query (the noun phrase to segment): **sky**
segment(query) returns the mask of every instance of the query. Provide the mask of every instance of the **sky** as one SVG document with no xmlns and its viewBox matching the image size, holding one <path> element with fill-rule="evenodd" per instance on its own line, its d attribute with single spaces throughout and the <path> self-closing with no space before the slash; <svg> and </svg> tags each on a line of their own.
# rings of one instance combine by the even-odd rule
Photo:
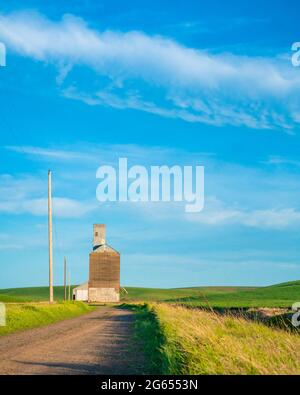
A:
<svg viewBox="0 0 300 395">
<path fill-rule="evenodd" d="M 73 284 L 84 283 L 88 277 L 88 255 L 92 247 L 92 223 L 106 223 L 108 243 L 121 252 L 121 282 L 123 286 L 166 287 L 182 287 L 208 285 L 266 285 L 300 278 L 300 93 L 300 68 L 292 65 L 292 44 L 300 40 L 298 16 L 300 9 L 299 0 L 253 1 L 174 1 L 100 1 L 0 0 L 0 42 L 6 46 L 6 66 L 0 68 L 0 288 L 48 285 L 47 206 L 47 173 L 50 168 L 53 173 L 54 239 L 54 283 L 63 284 L 63 257 L 67 255 Z M 96 195 L 98 167 L 104 165 L 116 166 L 120 157 L 127 157 L 129 166 L 205 166 L 205 206 L 200 213 L 186 213 L 181 202 L 97 202 Z"/>
</svg>

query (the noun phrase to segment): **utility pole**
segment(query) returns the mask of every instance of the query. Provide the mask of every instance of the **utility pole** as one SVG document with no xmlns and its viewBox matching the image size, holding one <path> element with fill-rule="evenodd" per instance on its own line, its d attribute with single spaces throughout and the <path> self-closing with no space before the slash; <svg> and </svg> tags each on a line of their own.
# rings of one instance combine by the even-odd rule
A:
<svg viewBox="0 0 300 395">
<path fill-rule="evenodd" d="M 51 170 L 49 170 L 48 173 L 48 226 L 49 248 L 49 302 L 53 304 L 53 247 L 52 226 L 52 195 L 51 174 Z"/>
<path fill-rule="evenodd" d="M 64 257 L 64 301 L 66 301 L 67 297 L 66 281 L 67 266 L 66 257 Z"/>
</svg>

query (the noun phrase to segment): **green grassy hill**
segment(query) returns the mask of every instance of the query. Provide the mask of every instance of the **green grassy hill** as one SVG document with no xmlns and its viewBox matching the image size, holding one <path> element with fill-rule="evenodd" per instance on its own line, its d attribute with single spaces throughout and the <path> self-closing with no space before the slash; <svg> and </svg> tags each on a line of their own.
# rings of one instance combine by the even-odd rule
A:
<svg viewBox="0 0 300 395">
<path fill-rule="evenodd" d="M 186 304 L 190 304 L 194 306 L 210 306 L 216 308 L 239 308 L 262 307 L 283 307 L 281 308 L 291 307 L 293 303 L 300 300 L 300 285 L 296 285 L 292 286 L 284 286 L 264 287 L 251 290 L 246 290 L 233 292 L 214 294 L 206 294 L 191 298 L 187 298 L 180 300 Z"/>
<path fill-rule="evenodd" d="M 0 289 L 0 301 L 8 303 L 19 302 L 33 302 L 44 301 L 48 300 L 49 296 L 49 287 L 29 287 L 27 288 L 20 288 Z M 64 297 L 64 286 L 54 286 L 54 293 L 55 299 L 61 301 Z M 72 293 L 72 289 L 77 286 L 71 286 L 71 295 Z"/>
<path fill-rule="evenodd" d="M 127 293 L 122 290 L 122 299 L 125 301 L 155 301 L 178 302 L 194 306 L 209 306 L 217 308 L 279 307 L 291 307 L 293 303 L 300 301 L 300 281 L 294 281 L 266 287 L 203 287 L 181 288 L 168 289 L 150 288 L 126 287 Z M 4 289 L 0 290 L 0 301 L 5 302 L 16 302 L 43 301 L 48 299 L 48 287 L 33 287 L 29 288 L 22 288 Z M 63 286 L 55 286 L 54 290 L 55 300 L 63 300 L 64 291 Z"/>
<path fill-rule="evenodd" d="M 198 299 L 201 294 L 210 295 L 220 295 L 242 291 L 253 290 L 257 288 L 250 287 L 219 287 L 202 287 L 180 288 L 167 289 L 153 288 L 145 288 L 127 287 L 125 288 L 128 293 L 122 292 L 122 296 L 123 300 L 134 301 L 177 301 L 194 298 Z"/>
<path fill-rule="evenodd" d="M 174 289 L 162 289 L 126 288 L 129 294 L 123 296 L 124 299 L 130 301 L 138 300 L 153 301 L 178 302 L 189 305 L 202 307 L 225 308 L 276 307 L 283 307 L 281 308 L 291 307 L 293 303 L 300 301 L 300 281 L 296 281 L 265 287 L 202 287 Z"/>
<path fill-rule="evenodd" d="M 180 299 L 181 298 L 197 296 L 200 289 L 202 292 L 215 294 L 227 292 L 234 292 L 241 289 L 248 290 L 254 288 L 240 287 L 202 287 L 186 288 L 170 289 L 148 288 L 126 287 L 128 294 L 122 291 L 122 296 L 124 300 L 137 301 L 143 300 L 146 301 L 156 301 Z M 29 287 L 27 288 L 20 288 L 0 289 L 0 301 L 7 302 L 19 302 L 40 301 L 44 301 L 48 299 L 49 293 L 48 287 Z M 64 294 L 64 286 L 54 286 L 54 295 L 56 300 L 63 300 Z M 72 289 L 77 286 L 74 285 L 70 287 Z"/>
</svg>

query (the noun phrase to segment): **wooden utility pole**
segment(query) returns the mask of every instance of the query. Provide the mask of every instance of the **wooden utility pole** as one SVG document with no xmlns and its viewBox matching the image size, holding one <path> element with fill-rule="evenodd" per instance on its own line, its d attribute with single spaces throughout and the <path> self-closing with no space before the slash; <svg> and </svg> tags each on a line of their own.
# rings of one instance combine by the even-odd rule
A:
<svg viewBox="0 0 300 395">
<path fill-rule="evenodd" d="M 64 301 L 66 301 L 67 297 L 66 281 L 67 266 L 66 257 L 64 257 Z"/>
<path fill-rule="evenodd" d="M 49 302 L 53 304 L 53 247 L 52 226 L 52 197 L 51 172 L 49 169 L 48 174 L 48 226 L 49 248 Z"/>
</svg>

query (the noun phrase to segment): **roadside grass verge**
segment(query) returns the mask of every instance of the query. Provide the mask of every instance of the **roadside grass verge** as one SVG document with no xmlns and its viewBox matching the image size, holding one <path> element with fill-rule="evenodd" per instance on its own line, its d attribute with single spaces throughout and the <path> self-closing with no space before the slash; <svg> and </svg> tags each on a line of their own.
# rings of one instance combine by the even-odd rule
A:
<svg viewBox="0 0 300 395">
<path fill-rule="evenodd" d="M 121 308 L 130 309 L 136 313 L 135 318 L 135 342 L 141 344 L 145 358 L 145 368 L 148 374 L 172 374 L 173 371 L 179 371 L 179 366 L 177 366 L 177 361 L 175 357 L 175 352 L 168 342 L 167 335 L 167 331 L 163 324 L 159 319 L 156 311 L 153 306 L 145 303 L 135 304 L 124 304 L 119 307 Z"/>
<path fill-rule="evenodd" d="M 94 310 L 96 308 L 80 302 L 61 302 L 63 303 L 47 304 L 10 304 L 6 305 L 6 326 L 0 326 L 0 336 L 6 335 L 18 331 L 43 326 L 62 320 L 75 317 L 89 312 Z"/>
<path fill-rule="evenodd" d="M 245 319 L 226 315 L 222 316 L 215 313 L 199 310 L 193 310 L 180 306 L 176 306 L 162 303 L 160 304 L 143 304 L 130 307 L 137 312 L 135 326 L 136 335 L 144 342 L 144 350 L 151 373 L 164 374 L 229 374 L 234 375 L 238 374 L 249 375 L 269 374 L 273 375 L 280 374 L 300 374 L 300 356 L 298 351 L 300 347 L 300 335 L 287 331 L 268 327 L 261 323 L 252 322 Z"/>
</svg>

